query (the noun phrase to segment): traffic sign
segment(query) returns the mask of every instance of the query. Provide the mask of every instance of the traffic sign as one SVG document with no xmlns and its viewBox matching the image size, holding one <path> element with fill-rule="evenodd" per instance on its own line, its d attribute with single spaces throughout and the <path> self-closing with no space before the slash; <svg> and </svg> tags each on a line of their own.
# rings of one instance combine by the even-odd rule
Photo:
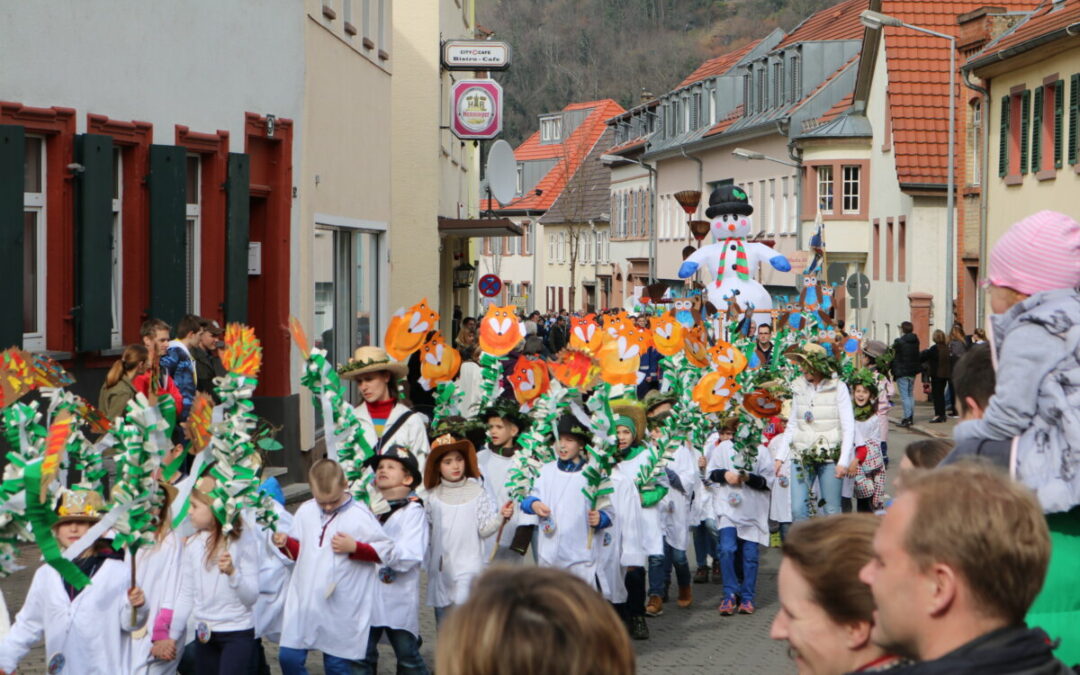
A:
<svg viewBox="0 0 1080 675">
<path fill-rule="evenodd" d="M 868 307 L 867 299 L 871 284 L 869 278 L 864 274 L 860 272 L 847 278 L 846 285 L 852 308 L 859 309 Z"/>
<path fill-rule="evenodd" d="M 502 289 L 503 284 L 500 278 L 493 274 L 487 274 L 478 279 L 478 290 L 482 296 L 490 298 L 499 294 Z"/>
</svg>

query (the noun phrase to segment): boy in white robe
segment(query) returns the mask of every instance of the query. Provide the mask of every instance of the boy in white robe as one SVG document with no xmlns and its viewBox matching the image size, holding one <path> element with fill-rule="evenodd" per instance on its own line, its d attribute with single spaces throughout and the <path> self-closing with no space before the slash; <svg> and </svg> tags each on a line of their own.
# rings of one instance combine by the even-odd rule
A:
<svg viewBox="0 0 1080 675">
<path fill-rule="evenodd" d="M 124 561 L 124 552 L 113 550 L 111 540 L 100 539 L 73 562 L 92 580 L 80 590 L 69 584 L 50 565 L 42 565 L 35 573 L 23 606 L 9 632 L 0 642 L 0 672 L 13 673 L 29 651 L 44 638 L 48 671 L 100 675 L 131 672 L 130 634 L 145 626 L 149 612 L 142 589 L 131 585 L 129 565 Z M 67 548 L 76 542 L 100 519 L 104 504 L 100 494 L 86 490 L 64 490 L 53 531 L 61 548 Z"/>
<path fill-rule="evenodd" d="M 378 565 L 393 546 L 370 509 L 354 500 L 348 492 L 344 473 L 336 462 L 323 458 L 308 471 L 313 497 L 298 508 L 289 535 L 281 532 L 274 535 L 274 543 L 296 561 L 287 592 L 279 656 L 284 675 L 307 675 L 305 664 L 308 650 L 321 650 L 327 672 L 349 672 L 366 654 Z"/>
<path fill-rule="evenodd" d="M 514 461 L 514 456 L 520 449 L 516 438 L 529 427 L 529 418 L 517 410 L 516 404 L 506 399 L 499 399 L 496 404 L 483 413 L 483 419 L 486 424 L 489 441 L 476 455 L 485 490 L 496 505 L 500 508 L 511 502 L 508 492 L 507 477 Z M 510 519 L 502 524 L 499 535 L 485 540 L 488 559 L 502 563 L 521 564 L 536 527 L 536 517 L 515 509 Z"/>
<path fill-rule="evenodd" d="M 413 490 L 423 483 L 417 458 L 405 447 L 393 445 L 384 454 L 367 460 L 375 471 L 375 484 L 390 506 L 390 511 L 379 515 L 378 519 L 386 535 L 394 542 L 378 573 L 379 582 L 375 586 L 374 606 L 365 659 L 358 663 L 357 673 L 375 675 L 378 671 L 378 645 L 384 634 L 394 650 L 398 674 L 425 675 L 429 672 L 420 652 L 419 608 L 420 570 L 428 547 L 429 525 L 423 503 Z"/>
</svg>

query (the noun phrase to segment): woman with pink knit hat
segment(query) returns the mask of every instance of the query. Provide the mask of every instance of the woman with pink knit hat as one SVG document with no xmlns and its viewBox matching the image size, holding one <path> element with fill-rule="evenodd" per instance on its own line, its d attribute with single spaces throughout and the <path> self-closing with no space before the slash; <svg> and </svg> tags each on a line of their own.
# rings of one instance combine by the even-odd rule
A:
<svg viewBox="0 0 1080 675">
<path fill-rule="evenodd" d="M 1080 662 L 1080 638 L 1074 628 L 1080 620 L 1080 590 L 1074 583 L 1074 562 L 1080 558 L 1080 223 L 1065 214 L 1043 210 L 1014 224 L 998 241 L 991 252 L 987 280 L 992 311 L 990 341 L 997 358 L 997 387 L 981 419 L 960 422 L 954 432 L 957 443 L 984 440 L 1013 440 L 1010 469 L 1015 478 L 1033 490 L 1040 501 L 1051 530 L 1053 553 L 1042 592 L 1028 613 L 1027 624 L 1042 627 L 1053 638 L 1063 639 L 1054 656 L 1071 665 Z"/>
</svg>

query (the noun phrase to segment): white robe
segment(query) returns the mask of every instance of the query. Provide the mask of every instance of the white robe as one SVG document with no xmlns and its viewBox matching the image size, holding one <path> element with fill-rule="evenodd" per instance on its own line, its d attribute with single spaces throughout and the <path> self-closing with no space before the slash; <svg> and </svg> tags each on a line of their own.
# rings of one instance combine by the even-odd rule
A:
<svg viewBox="0 0 1080 675">
<path fill-rule="evenodd" d="M 143 590 L 148 608 L 148 624 L 146 633 L 139 631 L 139 638 L 131 640 L 132 649 L 131 666 L 135 673 L 161 675 L 175 673 L 179 665 L 179 658 L 169 661 L 151 660 L 150 656 L 156 624 L 164 620 L 165 640 L 170 623 L 164 619 L 175 609 L 180 585 L 183 544 L 176 532 L 170 532 L 159 545 L 140 547 L 136 557 L 136 573 L 138 586 Z M 181 639 L 176 642 L 180 648 L 185 642 Z M 167 614 L 160 614 L 164 609 Z"/>
<path fill-rule="evenodd" d="M 578 576 L 592 587 L 596 584 L 595 578 L 598 546 L 588 547 L 588 520 L 589 504 L 581 490 L 586 487 L 586 480 L 581 471 L 573 472 L 560 471 L 554 461 L 542 466 L 530 494 L 551 509 L 550 519 L 555 525 L 555 531 L 550 535 L 543 532 L 543 522 L 537 538 L 537 553 L 538 563 L 543 566 L 563 569 Z"/>
<path fill-rule="evenodd" d="M 245 509 L 243 513 L 245 533 L 254 537 L 257 542 L 259 552 L 258 597 L 253 608 L 256 638 L 266 638 L 273 642 L 279 642 L 283 623 L 286 594 L 294 563 L 272 543 L 273 531 L 263 528 L 257 523 L 256 515 L 252 509 Z M 276 525 L 278 531 L 287 532 L 292 528 L 293 515 L 277 502 L 272 503 L 279 518 Z"/>
<path fill-rule="evenodd" d="M 136 621 L 132 623 L 132 609 L 126 598 L 130 583 L 130 565 L 123 560 L 109 559 L 104 562 L 92 579 L 92 583 L 85 587 L 74 600 L 70 599 L 58 572 L 48 565 L 42 565 L 35 573 L 23 606 L 9 632 L 0 642 L 0 671 L 13 672 L 22 658 L 44 637 L 46 666 L 56 654 L 62 654 L 67 666 L 61 672 L 83 675 L 114 675 L 131 672 L 131 656 L 130 633 L 145 625 L 149 612 L 146 603 L 136 613 Z"/>
<path fill-rule="evenodd" d="M 632 533 L 628 530 L 623 530 L 628 534 L 624 536 L 632 536 L 637 538 L 640 545 L 648 555 L 663 555 L 663 536 L 661 528 L 659 503 L 649 507 L 642 507 L 639 527 Z M 623 473 L 632 483 L 636 480 L 640 468 L 650 460 L 650 448 L 644 448 L 633 458 L 624 460 L 617 465 L 616 470 Z"/>
<path fill-rule="evenodd" d="M 427 561 L 428 582 L 427 591 L 427 605 L 437 608 L 464 604 L 468 597 L 473 580 L 482 572 L 487 561 L 485 539 L 481 531 L 496 514 L 497 508 L 484 490 L 480 488 L 476 497 L 462 504 L 450 504 L 439 498 L 437 489 L 428 493 L 425 504 L 431 525 L 431 533 Z M 469 482 L 477 483 L 476 479 L 466 478 Z M 488 538 L 495 531 L 491 529 Z"/>
<path fill-rule="evenodd" d="M 779 475 L 775 473 L 770 480 L 770 518 L 779 523 L 789 523 L 793 521 L 790 484 L 791 478 L 791 464 L 789 459 L 782 459 Z M 772 439 L 768 445 L 771 457 L 774 462 L 779 459 L 781 437 L 778 435 Z M 782 485 L 781 476 L 786 478 L 787 486 Z"/>
<path fill-rule="evenodd" d="M 708 458 L 708 450 L 720 441 L 718 433 L 713 433 L 707 439 L 704 447 L 700 453 L 697 449 L 691 449 L 694 467 L 697 472 L 697 479 L 694 484 L 694 491 L 689 518 L 691 526 L 696 526 L 705 520 L 716 518 L 713 512 L 711 496 L 704 484 L 703 475 L 704 469 L 699 468 L 699 462 L 702 457 Z"/>
<path fill-rule="evenodd" d="M 625 586 L 626 569 L 633 566 L 642 567 L 647 564 L 647 553 L 640 543 L 640 535 L 642 512 L 639 495 L 633 481 L 617 470 L 610 476 L 614 490 L 611 496 L 612 523 L 609 527 L 596 531 L 593 541 L 593 547 L 598 548 L 596 574 L 601 594 L 610 602 L 616 604 L 625 602 L 628 595 Z"/>
<path fill-rule="evenodd" d="M 685 492 L 681 492 L 670 486 L 666 476 L 662 479 L 662 483 L 669 486 L 669 491 L 657 507 L 660 513 L 661 528 L 664 539 L 672 548 L 684 551 L 688 549 L 691 502 L 694 491 L 700 480 L 696 457 L 686 446 L 680 446 L 674 453 L 668 466 L 678 477 Z"/>
<path fill-rule="evenodd" d="M 510 500 L 506 484 L 508 474 L 514 462 L 514 457 L 504 457 L 486 448 L 477 453 L 478 464 L 483 478 L 483 486 L 498 510 Z M 515 508 L 513 515 L 504 525 L 497 543 L 494 536 L 485 540 L 485 559 L 490 559 L 493 549 L 497 546 L 501 549 L 507 549 L 512 543 L 516 529 L 520 526 L 536 525 L 538 518 Z M 512 552 L 508 556 L 500 557 L 500 561 L 519 562 L 525 557 Z"/>
<path fill-rule="evenodd" d="M 374 588 L 374 605 L 371 625 L 408 631 L 419 638 L 419 611 L 420 572 L 428 546 L 429 536 L 429 523 L 424 506 L 418 502 L 412 502 L 394 512 L 382 525 L 385 534 L 394 544 L 380 565 L 380 577 Z M 393 570 L 392 580 L 388 582 L 382 578 L 384 574 L 383 567 Z"/>
<path fill-rule="evenodd" d="M 206 548 L 209 538 L 208 532 L 201 532 L 185 544 L 181 562 L 180 585 L 169 636 L 180 641 L 190 620 L 196 624 L 205 622 L 211 631 L 232 632 L 254 628 L 253 607 L 258 595 L 258 548 L 253 536 L 243 535 L 227 544 L 234 569 L 233 575 L 225 575 L 218 568 L 216 558 L 212 558 L 208 566 L 206 560 Z"/>
<path fill-rule="evenodd" d="M 3 595 L 2 590 L 0 590 L 0 640 L 10 631 L 10 616 Z"/>
<path fill-rule="evenodd" d="M 742 485 L 734 486 L 726 484 L 711 483 L 709 490 L 712 496 L 714 510 L 718 529 L 730 527 L 736 528 L 738 538 L 768 547 L 770 541 L 768 519 L 770 507 L 770 495 L 768 490 L 759 490 Z M 715 469 L 736 470 L 732 456 L 734 452 L 734 444 L 730 441 L 725 441 L 713 447 L 710 453 L 706 473 L 707 477 Z M 767 448 L 759 445 L 757 457 L 750 472 L 762 476 L 767 484 L 774 474 L 771 456 Z M 742 499 L 740 504 L 732 505 L 729 498 L 735 493 L 741 494 Z"/>
<path fill-rule="evenodd" d="M 324 519 L 317 503 L 310 499 L 297 509 L 289 536 L 300 542 L 300 553 L 294 566 L 286 597 L 284 619 L 280 645 L 294 649 L 317 650 L 343 659 L 358 660 L 365 656 L 373 605 L 374 586 L 377 582 L 377 564 L 349 559 L 347 555 L 335 553 L 330 545 L 334 535 L 340 532 L 372 547 L 382 559 L 393 545 L 367 506 L 351 500 L 331 517 Z"/>
</svg>

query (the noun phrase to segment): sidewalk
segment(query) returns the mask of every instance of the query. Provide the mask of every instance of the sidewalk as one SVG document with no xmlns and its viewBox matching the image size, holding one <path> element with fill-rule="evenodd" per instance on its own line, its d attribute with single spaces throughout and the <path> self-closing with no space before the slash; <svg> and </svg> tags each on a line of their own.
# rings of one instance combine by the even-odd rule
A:
<svg viewBox="0 0 1080 675">
<path fill-rule="evenodd" d="M 910 430 L 930 437 L 942 439 L 953 439 L 953 430 L 959 421 L 959 418 L 947 417 L 945 422 L 931 424 L 930 420 L 934 418 L 933 406 L 931 402 L 922 402 L 916 401 L 914 412 L 914 423 Z M 890 422 L 899 429 L 899 423 L 903 417 L 903 407 L 900 399 L 897 395 L 894 400 L 894 405 L 889 411 Z"/>
</svg>

